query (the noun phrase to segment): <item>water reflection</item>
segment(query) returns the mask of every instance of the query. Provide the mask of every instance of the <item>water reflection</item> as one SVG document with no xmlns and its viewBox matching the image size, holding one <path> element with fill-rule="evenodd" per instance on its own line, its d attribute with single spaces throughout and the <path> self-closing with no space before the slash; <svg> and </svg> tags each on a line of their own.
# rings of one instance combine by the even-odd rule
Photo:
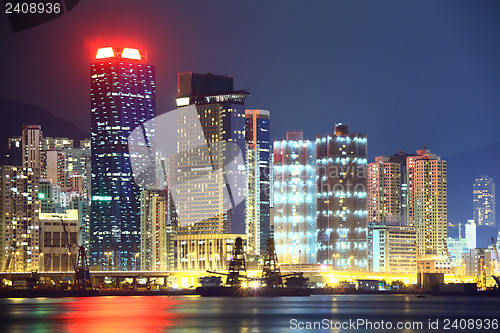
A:
<svg viewBox="0 0 500 333">
<path fill-rule="evenodd" d="M 176 297 L 150 296 L 124 297 L 55 298 L 23 299 L 0 299 L 0 332 L 7 332 L 134 332 L 212 332 L 216 333 L 235 332 L 247 333 L 276 332 L 291 332 L 290 320 L 315 322 L 324 320 L 341 321 L 357 320 L 361 318 L 370 321 L 420 321 L 426 324 L 429 320 L 449 318 L 500 318 L 498 298 L 468 297 L 436 297 L 418 298 L 414 296 L 380 295 L 344 295 L 338 296 L 285 297 L 267 298 L 204 298 L 188 296 Z M 408 333 L 437 332 L 425 326 L 420 330 L 403 330 Z M 368 329 L 346 330 L 334 330 L 330 332 L 374 332 Z M 314 330 L 314 332 L 325 332 L 329 330 Z M 309 330 L 297 330 L 304 333 Z"/>
<path fill-rule="evenodd" d="M 98 332 L 102 333 L 113 332 L 158 332 L 176 324 L 181 315 L 175 312 L 175 308 L 182 303 L 180 300 L 172 297 L 150 297 L 138 296 L 116 297 L 108 296 L 110 297 L 90 297 L 78 299 L 66 304 L 68 311 L 53 319 L 64 324 L 65 331 L 76 332 Z"/>
</svg>

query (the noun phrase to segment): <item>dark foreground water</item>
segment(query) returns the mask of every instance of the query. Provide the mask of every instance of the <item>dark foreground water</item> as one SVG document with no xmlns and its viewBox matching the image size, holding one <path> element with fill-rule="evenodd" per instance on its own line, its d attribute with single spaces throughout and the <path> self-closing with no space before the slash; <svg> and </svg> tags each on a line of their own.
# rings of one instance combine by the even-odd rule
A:
<svg viewBox="0 0 500 333">
<path fill-rule="evenodd" d="M 197 296 L 179 296 L 175 297 L 149 296 L 96 297 L 78 298 L 0 299 L 0 332 L 149 332 L 329 332 L 480 332 L 500 332 L 500 298 L 466 297 L 446 297 L 428 296 L 424 298 L 401 295 L 359 295 L 319 296 L 307 297 L 249 298 L 201 298 Z"/>
</svg>

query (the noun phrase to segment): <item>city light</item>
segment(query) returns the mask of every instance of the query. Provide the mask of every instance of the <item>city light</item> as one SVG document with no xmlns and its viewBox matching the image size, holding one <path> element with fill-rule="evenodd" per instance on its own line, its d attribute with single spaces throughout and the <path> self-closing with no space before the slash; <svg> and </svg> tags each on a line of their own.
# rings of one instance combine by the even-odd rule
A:
<svg viewBox="0 0 500 333">
<path fill-rule="evenodd" d="M 96 59 L 111 58 L 115 56 L 113 49 L 110 47 L 105 47 L 107 48 L 102 48 L 98 49 L 96 56 Z"/>
<path fill-rule="evenodd" d="M 141 56 L 139 50 L 137 49 L 128 48 L 124 48 L 122 53 L 121 56 L 123 58 L 139 60 L 141 60 Z"/>
</svg>

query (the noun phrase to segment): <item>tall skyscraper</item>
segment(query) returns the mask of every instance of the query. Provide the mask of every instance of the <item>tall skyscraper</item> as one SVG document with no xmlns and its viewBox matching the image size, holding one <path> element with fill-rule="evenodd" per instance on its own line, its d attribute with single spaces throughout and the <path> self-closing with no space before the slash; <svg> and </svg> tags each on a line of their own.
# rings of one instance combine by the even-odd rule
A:
<svg viewBox="0 0 500 333">
<path fill-rule="evenodd" d="M 77 188 L 84 199 L 88 200 L 90 195 L 91 171 L 91 160 L 90 156 L 91 152 L 90 145 L 90 140 L 81 140 L 79 148 L 66 148 L 64 149 L 66 160 L 65 159 L 66 171 L 66 178 L 67 182 L 66 187 Z"/>
<path fill-rule="evenodd" d="M 179 110 L 177 117 L 177 152 L 173 162 L 175 166 L 172 170 L 179 170 L 171 179 L 180 226 L 178 231 L 179 255 L 178 265 L 182 269 L 220 269 L 225 267 L 227 259 L 224 255 L 227 241 L 232 242 L 236 235 L 245 237 L 245 200 L 240 200 L 246 193 L 246 169 L 244 161 L 245 151 L 245 109 L 244 105 L 247 92 L 233 90 L 233 77 L 208 74 L 199 74 L 187 72 L 178 75 L 178 97 L 176 101 L 178 107 L 193 105 L 197 108 L 195 113 Z"/>
<path fill-rule="evenodd" d="M 316 159 L 315 143 L 309 140 L 303 140 L 303 132 L 287 132 L 286 140 L 275 141 L 273 153 L 274 159 L 274 236 L 277 254 L 279 262 L 287 264 L 313 264 L 317 263 L 316 256 L 316 175 L 315 169 Z"/>
<path fill-rule="evenodd" d="M 438 155 L 431 153 L 429 149 L 417 150 L 417 155 L 408 157 L 407 162 L 408 204 L 407 218 L 409 225 L 415 226 L 416 234 L 417 248 L 419 260 L 440 260 L 447 257 L 446 250 L 447 228 L 447 168 L 446 161 L 442 160 Z"/>
<path fill-rule="evenodd" d="M 32 167 L 10 166 L 0 166 L 0 271 L 25 271 L 38 270 L 39 266 L 40 242 L 39 204 L 38 195 L 39 173 L 34 171 Z"/>
<path fill-rule="evenodd" d="M 367 138 L 365 134 L 355 134 L 349 133 L 348 125 L 339 123 L 335 125 L 334 133 L 316 137 L 316 152 L 317 161 L 316 165 L 317 185 L 317 208 L 318 250 L 317 259 L 319 263 L 332 265 L 334 269 L 343 269 L 366 270 L 368 265 L 367 222 L 367 212 L 366 208 L 367 192 Z"/>
<path fill-rule="evenodd" d="M 135 259 L 140 250 L 140 189 L 133 180 L 127 138 L 133 129 L 155 117 L 155 67 L 147 63 L 147 58 L 136 49 L 125 48 L 121 51 L 109 47 L 98 49 L 95 62 L 91 64 L 91 210 L 90 242 L 91 254 L 91 265 L 101 267 L 108 264 L 117 269 L 135 269 Z M 146 142 L 153 145 L 155 128 L 144 129 Z M 151 157 L 144 155 L 144 160 Z"/>
<path fill-rule="evenodd" d="M 52 149 L 44 150 L 40 151 L 40 157 L 41 161 L 40 163 L 41 173 L 40 177 L 44 179 L 48 179 L 52 184 L 56 184 L 62 187 L 66 187 L 66 173 L 65 154 L 63 151 L 54 149 L 52 145 Z"/>
<path fill-rule="evenodd" d="M 270 122 L 269 111 L 265 110 L 245 110 L 245 117 L 246 160 L 247 174 L 246 218 L 246 231 L 248 239 L 247 246 L 247 253 L 252 254 L 264 254 L 266 247 L 267 241 L 270 236 L 270 186 L 272 169 L 270 167 L 271 146 L 270 139 Z"/>
<path fill-rule="evenodd" d="M 474 219 L 479 226 L 485 225 L 488 226 L 496 226 L 496 211 L 495 188 L 495 184 L 492 179 L 485 175 L 483 175 L 475 180 L 473 187 L 473 213 Z"/>
<path fill-rule="evenodd" d="M 391 222 L 395 221 L 399 218 L 401 210 L 400 194 L 401 188 L 401 178 L 400 163 L 389 162 L 389 157 L 382 157 L 376 157 L 375 163 L 368 163 L 368 170 L 367 188 L 368 198 L 367 202 L 368 216 L 369 223 L 378 223 Z"/>
<path fill-rule="evenodd" d="M 42 148 L 43 133 L 40 125 L 33 125 L 23 124 L 22 136 L 23 158 L 22 157 L 23 166 L 26 167 L 40 170 L 40 155 Z"/>
<path fill-rule="evenodd" d="M 167 263 L 166 224 L 167 194 L 161 190 L 143 190 L 141 193 L 141 240 L 140 263 L 141 270 L 158 271 L 163 271 L 167 270 Z"/>
</svg>

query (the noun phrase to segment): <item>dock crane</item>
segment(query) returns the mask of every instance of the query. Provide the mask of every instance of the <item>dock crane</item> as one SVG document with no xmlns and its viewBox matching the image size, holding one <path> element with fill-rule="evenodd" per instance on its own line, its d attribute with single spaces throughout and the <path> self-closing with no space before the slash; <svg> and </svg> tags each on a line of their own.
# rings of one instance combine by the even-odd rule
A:
<svg viewBox="0 0 500 333">
<path fill-rule="evenodd" d="M 69 234 L 66 228 L 67 224 L 66 224 L 61 217 L 61 224 L 65 233 L 67 246 L 70 254 L 71 260 L 75 274 L 74 279 L 73 289 L 86 291 L 89 290 L 93 290 L 91 277 L 89 269 L 88 264 L 85 248 L 84 246 L 79 246 L 78 249 L 77 261 L 74 260 L 69 239 Z"/>
<path fill-rule="evenodd" d="M 494 258 L 493 262 L 495 266 L 494 267 L 494 271 L 496 272 L 498 266 L 500 266 L 500 259 L 498 250 L 496 245 L 495 240 L 493 237 L 491 237 L 493 249 L 493 251 L 495 255 L 495 260 Z"/>
</svg>

